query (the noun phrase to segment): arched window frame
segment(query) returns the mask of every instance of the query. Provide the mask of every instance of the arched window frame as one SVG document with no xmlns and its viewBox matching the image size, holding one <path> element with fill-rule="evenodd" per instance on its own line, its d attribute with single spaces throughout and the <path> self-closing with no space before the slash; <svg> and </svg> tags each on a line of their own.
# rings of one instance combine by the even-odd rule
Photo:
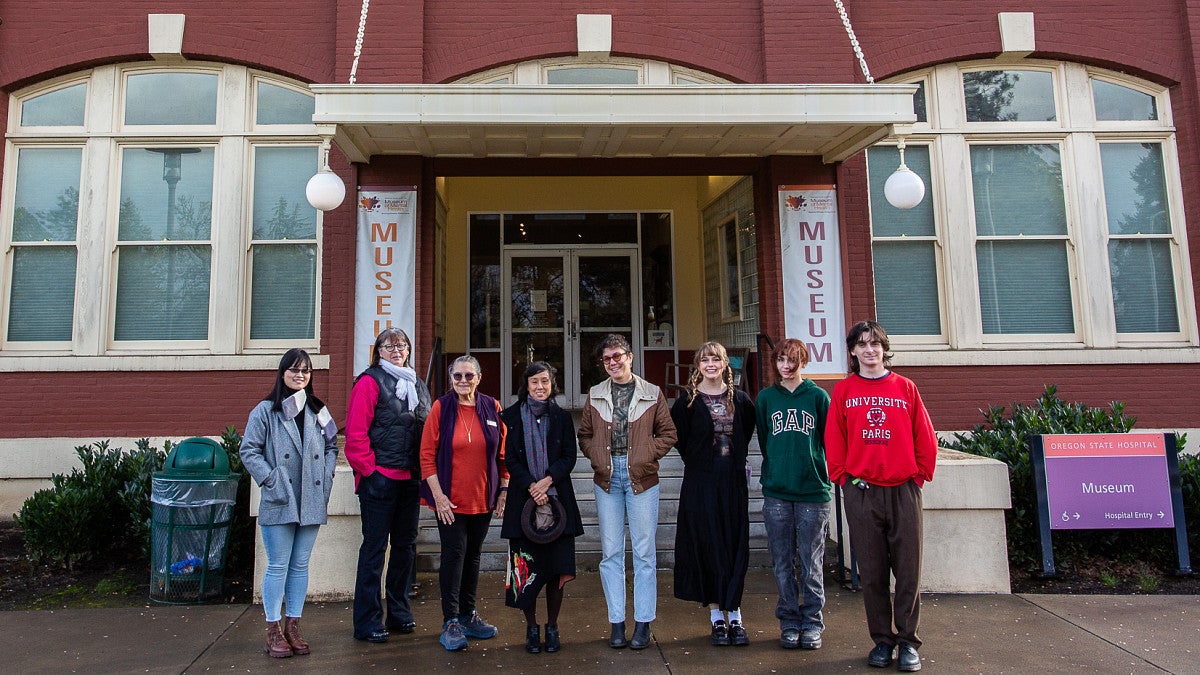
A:
<svg viewBox="0 0 1200 675">
<path fill-rule="evenodd" d="M 571 56 L 525 61 L 479 72 L 455 81 L 461 84 L 547 84 L 548 74 L 553 70 L 572 67 L 611 68 L 637 71 L 639 85 L 666 85 L 723 84 L 729 81 L 701 71 L 661 61 L 621 57 L 612 57 L 600 59 Z"/>
<path fill-rule="evenodd" d="M 195 369 L 237 369 L 270 364 L 282 347 L 303 346 L 314 352 L 320 344 L 321 215 L 314 211 L 315 233 L 287 244 L 311 246 L 314 251 L 311 334 L 306 337 L 251 337 L 252 271 L 255 241 L 253 237 L 254 159 L 258 147 L 298 147 L 312 150 L 312 171 L 317 171 L 318 130 L 312 123 L 256 124 L 258 82 L 264 82 L 312 97 L 304 84 L 239 65 L 189 61 L 179 66 L 144 63 L 107 65 L 50 80 L 22 89 L 10 97 L 4 160 L 3 207 L 0 211 L 0 240 L 8 251 L 0 279 L 0 370 L 28 369 L 36 358 L 37 370 L 53 370 L 68 367 L 44 355 L 87 356 L 86 369 L 154 370 L 163 366 L 165 359 L 185 362 Z M 121 161 L 125 149 L 186 147 L 212 148 L 214 163 L 209 240 L 210 255 L 207 334 L 201 339 L 116 339 L 115 323 L 119 266 L 118 216 L 121 198 Z M 83 166 L 79 184 L 80 200 L 74 245 L 77 255 L 70 340 L 9 339 L 13 247 L 13 212 L 20 150 L 48 147 L 80 148 Z M 213 73 L 217 76 L 216 122 L 210 125 L 126 125 L 124 113 L 127 84 L 131 76 L 159 72 Z M 43 95 L 81 84 L 86 86 L 83 126 L 38 126 L 21 124 L 24 104 Z"/>
</svg>

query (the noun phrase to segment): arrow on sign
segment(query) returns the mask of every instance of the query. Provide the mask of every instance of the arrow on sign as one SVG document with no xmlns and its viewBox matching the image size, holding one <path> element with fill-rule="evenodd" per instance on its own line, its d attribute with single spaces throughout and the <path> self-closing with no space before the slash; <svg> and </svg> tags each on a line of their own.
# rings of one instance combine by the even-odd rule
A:
<svg viewBox="0 0 1200 675">
<path fill-rule="evenodd" d="M 1158 517 L 1161 519 L 1165 517 L 1165 513 L 1162 511 L 1161 510 L 1158 514 Z"/>
<path fill-rule="evenodd" d="M 1080 519 L 1081 515 L 1077 512 L 1075 513 L 1074 514 L 1074 519 L 1076 520 Z"/>
</svg>

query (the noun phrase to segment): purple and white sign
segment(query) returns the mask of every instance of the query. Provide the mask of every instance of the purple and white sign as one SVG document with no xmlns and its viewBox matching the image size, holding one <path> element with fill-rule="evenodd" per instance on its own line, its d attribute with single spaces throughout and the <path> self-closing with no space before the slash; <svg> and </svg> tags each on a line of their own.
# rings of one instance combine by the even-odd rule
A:
<svg viewBox="0 0 1200 675">
<path fill-rule="evenodd" d="M 1093 529 L 1174 528 L 1174 522 L 1165 441 L 1163 434 L 1080 434 L 1076 435 L 1046 435 L 1042 437 L 1045 462 L 1046 483 L 1051 529 Z"/>
</svg>

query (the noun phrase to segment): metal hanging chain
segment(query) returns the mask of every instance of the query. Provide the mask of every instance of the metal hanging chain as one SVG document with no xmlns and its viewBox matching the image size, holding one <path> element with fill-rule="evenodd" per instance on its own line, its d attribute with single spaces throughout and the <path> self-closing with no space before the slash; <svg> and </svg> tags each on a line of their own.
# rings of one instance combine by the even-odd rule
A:
<svg viewBox="0 0 1200 675">
<path fill-rule="evenodd" d="M 370 0 L 363 0 L 359 23 L 355 43 L 353 60 L 349 78 L 349 84 L 355 84 L 356 80 L 356 73 L 362 50 Z"/>
<path fill-rule="evenodd" d="M 873 84 L 874 80 L 869 71 L 864 55 L 854 31 L 842 0 L 835 0 L 835 4 L 855 55 L 867 82 Z M 365 18 L 365 3 L 364 5 L 364 20 Z"/>
</svg>

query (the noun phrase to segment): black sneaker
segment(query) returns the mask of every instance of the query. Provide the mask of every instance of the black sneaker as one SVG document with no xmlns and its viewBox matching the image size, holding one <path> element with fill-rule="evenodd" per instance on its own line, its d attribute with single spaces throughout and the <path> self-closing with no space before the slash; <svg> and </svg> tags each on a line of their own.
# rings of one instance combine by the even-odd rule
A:
<svg viewBox="0 0 1200 675">
<path fill-rule="evenodd" d="M 712 624 L 712 630 L 710 638 L 711 644 L 715 646 L 728 646 L 732 644 L 727 624 L 724 620 L 718 620 Z"/>
</svg>

